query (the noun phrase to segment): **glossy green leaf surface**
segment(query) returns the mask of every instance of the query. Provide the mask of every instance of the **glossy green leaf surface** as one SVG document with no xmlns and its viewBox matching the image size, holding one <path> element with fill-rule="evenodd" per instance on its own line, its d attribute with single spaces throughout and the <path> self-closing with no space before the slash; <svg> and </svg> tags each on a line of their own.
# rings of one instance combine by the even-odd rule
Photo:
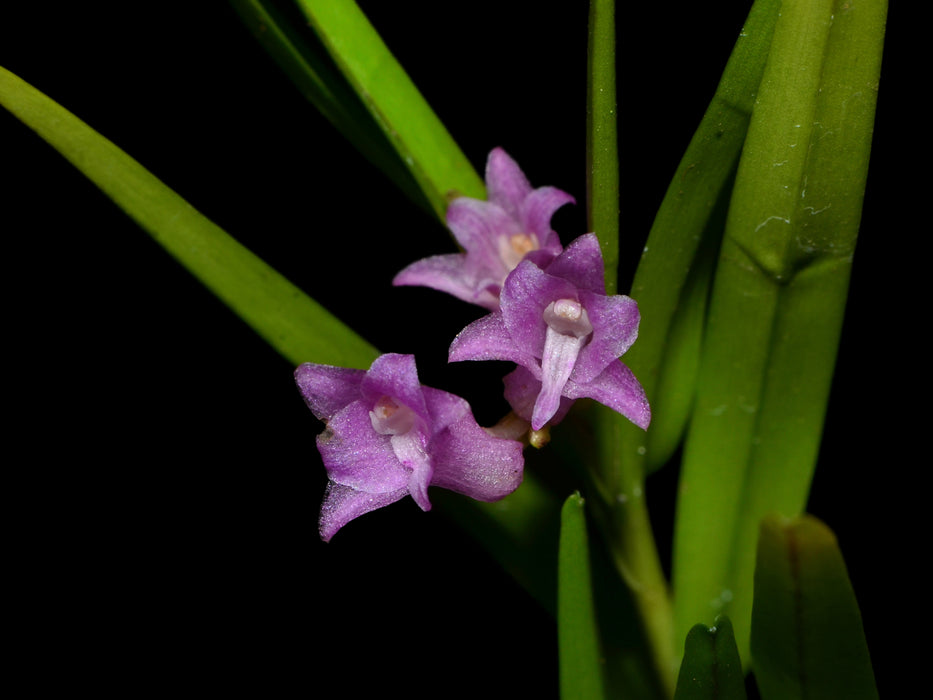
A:
<svg viewBox="0 0 933 700">
<path fill-rule="evenodd" d="M 639 304 L 641 319 L 639 338 L 623 359 L 643 384 L 652 406 L 652 423 L 647 433 L 625 424 L 620 425 L 626 444 L 622 447 L 624 459 L 640 464 L 646 473 L 663 466 L 681 442 L 693 401 L 708 290 L 724 225 L 724 212 L 767 56 L 781 0 L 757 0 L 751 9 L 730 56 L 714 96 L 673 177 L 656 216 L 634 278 L 630 294 Z"/>
<path fill-rule="evenodd" d="M 298 4 L 339 68 L 411 172 L 438 217 L 444 221 L 448 200 L 457 195 L 485 198 L 485 187 L 482 180 L 369 21 L 353 0 L 298 0 Z"/>
<path fill-rule="evenodd" d="M 374 347 L 200 213 L 127 154 L 61 106 L 5 69 L 0 68 L 0 103 L 43 138 L 73 164 L 211 291 L 234 311 L 276 350 L 293 364 L 309 361 L 367 369 L 378 353 Z"/>
<path fill-rule="evenodd" d="M 751 640 L 752 662 L 757 684 L 764 700 L 787 700 L 810 698 L 849 700 L 875 700 L 878 696 L 858 605 L 836 537 L 826 525 L 814 517 L 806 515 L 789 519 L 770 514 L 762 521 L 755 574 Z"/>
<path fill-rule="evenodd" d="M 784 0 L 736 177 L 712 293 L 697 386 L 697 398 L 685 445 L 676 521 L 674 557 L 675 621 L 678 634 L 723 612 L 732 618 L 741 657 L 747 659 L 755 552 L 759 521 L 767 513 L 799 514 L 805 505 L 815 466 L 836 355 L 865 184 L 880 66 L 886 6 L 879 1 Z"/>
<path fill-rule="evenodd" d="M 686 639 L 683 662 L 680 669 L 674 700 L 745 700 L 747 696 L 745 691 L 744 674 L 734 636 L 732 625 L 727 616 L 717 618 L 714 628 L 699 623 L 689 631 Z"/>
<path fill-rule="evenodd" d="M 584 499 L 577 493 L 567 499 L 562 508 L 558 563 L 558 631 L 560 674 L 560 692 L 562 700 L 599 700 L 604 697 L 602 660 L 599 631 L 594 603 L 588 538 L 584 504 Z"/>
</svg>

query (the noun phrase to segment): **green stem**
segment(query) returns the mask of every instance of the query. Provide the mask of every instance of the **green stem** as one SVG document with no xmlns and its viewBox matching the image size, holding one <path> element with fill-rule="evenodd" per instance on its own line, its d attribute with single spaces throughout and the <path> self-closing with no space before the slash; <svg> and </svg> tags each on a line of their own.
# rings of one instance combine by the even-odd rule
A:
<svg viewBox="0 0 933 700">
<path fill-rule="evenodd" d="M 593 486 L 599 495 L 599 508 L 594 509 L 604 532 L 613 563 L 629 590 L 641 621 L 647 646 L 659 684 L 668 697 L 673 696 L 679 659 L 674 645 L 673 608 L 669 587 L 657 548 L 646 502 L 644 473 L 640 461 L 621 458 L 621 427 L 625 419 L 602 405 L 594 405 L 590 417 L 596 436 L 599 473 L 592 473 Z"/>
<path fill-rule="evenodd" d="M 615 56 L 615 21 L 614 0 L 591 0 L 589 16 L 588 65 L 587 76 L 587 205 L 588 229 L 597 235 L 604 260 L 607 293 L 612 294 L 617 290 L 619 254 L 619 180 Z"/>
</svg>

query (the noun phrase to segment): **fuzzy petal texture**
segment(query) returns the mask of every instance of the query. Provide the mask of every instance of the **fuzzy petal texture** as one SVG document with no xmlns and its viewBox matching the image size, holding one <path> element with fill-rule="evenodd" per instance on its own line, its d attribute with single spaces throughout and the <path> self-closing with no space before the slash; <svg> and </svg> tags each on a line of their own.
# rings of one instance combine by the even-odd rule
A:
<svg viewBox="0 0 933 700">
<path fill-rule="evenodd" d="M 636 340 L 640 318 L 636 301 L 625 295 L 605 295 L 602 257 L 595 234 L 586 234 L 573 241 L 560 255 L 540 267 L 533 258 L 526 258 L 508 276 L 500 296 L 500 308 L 466 327 L 456 338 L 450 348 L 449 360 L 504 360 L 514 362 L 522 369 L 505 378 L 506 397 L 515 412 L 537 430 L 562 418 L 573 399 L 587 397 L 600 401 L 618 411 L 641 427 L 646 427 L 651 415 L 642 388 L 629 369 L 618 360 Z"/>
<path fill-rule="evenodd" d="M 500 291 L 508 274 L 529 254 L 533 253 L 540 264 L 555 258 L 562 250 L 558 234 L 551 228 L 550 219 L 559 208 L 575 201 L 572 196 L 554 187 L 533 188 L 514 160 L 498 147 L 488 155 L 486 171 L 487 201 L 460 197 L 450 203 L 446 217 L 448 226 L 464 253 L 433 256 L 413 263 L 398 273 L 393 281 L 395 286 L 424 286 L 448 293 L 460 299 L 490 310 L 497 310 Z"/>
<path fill-rule="evenodd" d="M 295 376 L 300 392 L 312 412 L 327 425 L 316 441 L 329 481 L 321 511 L 319 525 L 321 537 L 327 541 L 350 520 L 410 495 L 423 510 L 430 510 L 429 486 L 440 486 L 482 501 L 495 501 L 512 492 L 521 482 L 523 471 L 522 443 L 493 436 L 478 425 L 467 402 L 453 394 L 421 385 L 412 355 L 389 354 L 378 357 L 368 372 L 307 363 L 296 369 Z"/>
<path fill-rule="evenodd" d="M 593 379 L 584 383 L 577 383 L 571 379 L 565 388 L 564 395 L 570 399 L 589 398 L 605 405 L 624 416 L 640 428 L 647 429 L 651 419 L 651 410 L 643 388 L 629 368 L 620 361 L 612 361 L 602 373 Z"/>
<path fill-rule="evenodd" d="M 467 496 L 479 501 L 490 502 L 500 500 L 514 491 L 521 483 L 523 476 L 523 445 L 518 441 L 494 437 L 476 423 L 466 402 L 458 397 L 436 390 L 425 389 L 430 402 L 444 402 L 454 409 L 453 400 L 460 404 L 460 416 L 436 432 L 430 448 L 435 464 L 432 484 Z"/>
<path fill-rule="evenodd" d="M 333 482 L 329 482 L 326 488 L 319 520 L 319 533 L 322 540 L 328 541 L 345 525 L 353 519 L 372 511 L 391 504 L 403 498 L 408 494 L 408 490 L 403 488 L 393 492 L 382 494 L 372 494 Z"/>
</svg>

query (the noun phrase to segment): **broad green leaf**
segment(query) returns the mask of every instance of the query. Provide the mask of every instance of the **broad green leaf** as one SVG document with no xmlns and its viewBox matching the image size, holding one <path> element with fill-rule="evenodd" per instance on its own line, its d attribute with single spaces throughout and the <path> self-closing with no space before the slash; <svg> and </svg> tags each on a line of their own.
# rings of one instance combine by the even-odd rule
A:
<svg viewBox="0 0 933 700">
<path fill-rule="evenodd" d="M 825 700 L 877 700 L 878 696 L 858 605 L 836 537 L 826 525 L 814 517 L 805 515 L 790 519 L 771 514 L 762 520 L 754 581 L 754 600 L 751 637 L 752 663 L 757 684 L 764 700 L 820 699 Z"/>
<path fill-rule="evenodd" d="M 683 662 L 680 669 L 674 700 L 745 700 L 747 696 L 745 691 L 744 674 L 730 621 L 725 615 L 717 619 L 714 628 L 699 623 L 689 631 L 686 639 Z"/>
<path fill-rule="evenodd" d="M 630 425 L 622 425 L 624 458 L 650 473 L 665 464 L 681 442 L 692 405 L 709 287 L 724 226 L 725 210 L 765 63 L 781 0 L 757 0 L 750 10 L 713 97 L 673 177 L 653 223 L 629 293 L 638 302 L 641 315 L 639 338 L 623 359 L 643 384 L 652 407 L 652 424 L 646 433 Z"/>
<path fill-rule="evenodd" d="M 338 69 L 317 36 L 305 26 L 295 26 L 278 12 L 274 3 L 269 0 L 231 0 L 232 5 L 245 25 L 302 94 L 358 150 L 377 167 L 415 203 L 430 210 L 425 196 L 383 131 Z"/>
<path fill-rule="evenodd" d="M 585 431 L 574 443 L 594 451 L 588 463 L 592 464 L 592 511 L 604 531 L 615 564 L 629 586 L 642 621 L 660 681 L 673 689 L 679 654 L 676 649 L 670 593 L 655 543 L 644 494 L 646 472 L 666 461 L 679 440 L 693 396 L 693 377 L 698 360 L 700 335 L 704 318 L 706 290 L 723 224 L 715 215 L 731 184 L 766 57 L 780 0 L 758 0 L 750 13 L 710 105 L 678 169 L 659 210 L 635 278 L 632 295 L 639 303 L 642 318 L 638 341 L 623 358 L 644 385 L 653 406 L 653 423 L 646 434 L 612 411 L 596 404 L 585 409 Z M 667 443 L 663 448 L 648 448 L 649 441 Z M 662 429 L 664 437 L 653 438 Z"/>
<path fill-rule="evenodd" d="M 204 216 L 127 154 L 58 104 L 5 69 L 0 68 L 0 103 L 71 162 L 174 257 L 292 364 L 308 361 L 367 369 L 378 353 L 376 349 L 299 289 Z"/>
<path fill-rule="evenodd" d="M 558 562 L 558 603 L 557 612 L 560 677 L 560 695 L 563 700 L 599 700 L 604 697 L 602 655 L 600 647 L 600 635 L 594 603 L 588 538 L 584 504 L 584 499 L 577 493 L 567 499 L 562 507 Z"/>
<path fill-rule="evenodd" d="M 604 262 L 607 294 L 615 294 L 618 283 L 619 243 L 619 170 L 617 128 L 615 32 L 615 0 L 590 0 L 588 25 L 587 110 L 586 156 L 587 160 L 587 200 L 588 230 L 595 232 L 599 240 Z"/>
<path fill-rule="evenodd" d="M 733 622 L 740 654 L 747 660 L 754 563 L 759 522 L 766 512 L 798 514 L 805 505 L 817 456 L 847 294 L 849 276 L 864 192 L 880 67 L 886 4 L 877 0 L 784 0 L 737 174 L 710 302 L 694 410 L 685 445 L 675 531 L 674 563 L 675 621 L 678 634 L 685 634 L 693 624 L 726 612 Z"/>
<path fill-rule="evenodd" d="M 353 0 L 298 0 L 298 4 L 337 65 L 407 166 L 440 220 L 444 222 L 447 205 L 451 197 L 458 195 L 485 198 L 485 188 L 481 179 L 426 101 Z"/>
</svg>

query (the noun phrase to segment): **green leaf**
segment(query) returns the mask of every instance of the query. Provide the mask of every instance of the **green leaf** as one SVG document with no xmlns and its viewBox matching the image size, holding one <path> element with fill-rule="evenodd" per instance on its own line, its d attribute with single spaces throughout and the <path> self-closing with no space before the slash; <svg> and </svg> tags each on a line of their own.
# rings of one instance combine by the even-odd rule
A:
<svg viewBox="0 0 933 700">
<path fill-rule="evenodd" d="M 711 298 L 697 387 L 697 398 L 685 444 L 675 531 L 674 563 L 675 621 L 678 634 L 725 611 L 732 619 L 741 656 L 747 660 L 754 563 L 759 521 L 771 510 L 790 515 L 803 511 L 814 471 L 836 355 L 867 172 L 886 11 L 884 1 L 784 0 L 737 175 Z"/>
<path fill-rule="evenodd" d="M 615 32 L 615 0 L 590 0 L 588 31 L 587 104 L 587 199 L 588 231 L 594 231 L 599 241 L 604 261 L 607 294 L 614 294 L 618 285 L 619 239 L 619 173 L 617 128 Z"/>
<path fill-rule="evenodd" d="M 727 203 L 781 3 L 780 0 L 757 0 L 751 8 L 709 105 L 673 177 L 656 216 L 634 278 L 630 294 L 638 302 L 641 315 L 639 338 L 623 359 L 643 384 L 652 407 L 652 423 L 647 433 L 627 424 L 621 427 L 624 439 L 623 458 L 638 465 L 647 473 L 665 465 L 682 440 L 693 401 L 709 286 L 723 230 Z"/>
<path fill-rule="evenodd" d="M 306 361 L 367 369 L 380 352 L 186 202 L 131 157 L 44 94 L 0 66 L 0 103 L 62 154 L 209 289 L 293 365 Z M 499 502 L 486 504 L 441 491 L 436 495 L 456 521 L 469 531 L 536 597 L 553 610 L 554 541 L 558 530 L 559 503 L 532 473 L 526 473 L 521 489 Z"/>
<path fill-rule="evenodd" d="M 818 519 L 806 515 L 790 519 L 771 514 L 763 519 L 759 538 L 755 576 L 751 639 L 752 661 L 757 684 L 764 700 L 786 700 L 813 698 L 824 700 L 876 700 L 878 696 L 858 606 L 835 535 Z"/>
<path fill-rule="evenodd" d="M 674 700 L 745 700 L 747 696 L 745 691 L 744 674 L 733 632 L 732 624 L 725 615 L 716 620 L 715 626 L 710 628 L 702 624 L 695 625 L 688 633 L 685 644 L 684 658 L 680 670 Z"/>
<path fill-rule="evenodd" d="M 209 289 L 292 364 L 308 361 L 367 369 L 378 353 L 374 347 L 200 213 L 123 151 L 55 102 L 5 69 L 0 68 L 0 103 L 61 153 Z"/>
<path fill-rule="evenodd" d="M 355 2 L 351 0 L 298 0 L 298 4 L 339 68 L 413 175 L 439 219 L 444 222 L 448 201 L 456 195 L 485 198 L 485 188 L 482 180 Z"/>
<path fill-rule="evenodd" d="M 562 508 L 558 563 L 558 626 L 560 685 L 561 700 L 599 700 L 604 697 L 602 657 L 599 630 L 593 599 L 589 547 L 583 497 L 575 493 L 567 499 Z"/>
<path fill-rule="evenodd" d="M 603 530 L 615 565 L 630 589 L 643 624 L 659 682 L 673 690 L 676 679 L 677 658 L 670 593 L 655 542 L 644 495 L 646 473 L 667 459 L 679 440 L 693 397 L 693 381 L 699 354 L 699 340 L 704 318 L 706 287 L 723 227 L 716 224 L 717 207 L 729 191 L 770 41 L 780 0 L 759 0 L 754 5 L 710 105 L 686 153 L 656 217 L 631 293 L 639 303 L 642 318 L 638 340 L 623 358 L 644 385 L 655 415 L 647 434 L 616 413 L 597 404 L 578 411 L 584 431 L 574 443 L 591 452 L 592 512 Z M 665 448 L 646 448 L 661 429 Z M 657 396 L 660 389 L 666 392 L 667 398 Z"/>
<path fill-rule="evenodd" d="M 430 207 L 420 187 L 380 127 L 341 73 L 314 32 L 304 26 L 294 26 L 278 12 L 273 3 L 268 0 L 231 0 L 232 5 L 244 24 L 306 99 L 365 157 L 377 167 L 415 203 L 430 211 Z"/>
</svg>

